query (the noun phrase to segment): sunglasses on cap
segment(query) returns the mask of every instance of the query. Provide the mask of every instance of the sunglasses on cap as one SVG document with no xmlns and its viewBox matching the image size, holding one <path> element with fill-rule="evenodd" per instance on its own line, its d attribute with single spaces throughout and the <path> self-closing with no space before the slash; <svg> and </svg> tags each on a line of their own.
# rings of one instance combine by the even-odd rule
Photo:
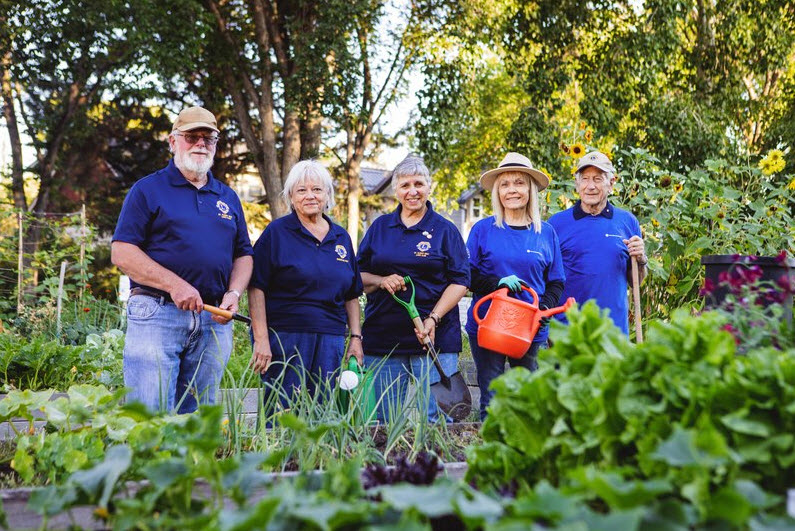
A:
<svg viewBox="0 0 795 531">
<path fill-rule="evenodd" d="M 188 133 L 173 133 L 178 136 L 182 136 L 188 144 L 192 145 L 196 144 L 199 140 L 203 140 L 205 145 L 211 147 L 217 144 L 219 137 L 215 136 L 206 136 L 198 134 Z"/>
</svg>

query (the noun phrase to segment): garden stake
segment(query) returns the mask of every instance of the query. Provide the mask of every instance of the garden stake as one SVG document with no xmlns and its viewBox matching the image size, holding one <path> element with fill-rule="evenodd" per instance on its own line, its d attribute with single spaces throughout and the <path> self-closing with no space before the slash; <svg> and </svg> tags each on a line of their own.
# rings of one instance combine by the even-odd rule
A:
<svg viewBox="0 0 795 531">
<path fill-rule="evenodd" d="M 634 308 L 634 317 L 636 336 L 636 343 L 643 343 L 643 335 L 641 319 L 641 306 L 640 299 L 639 276 L 639 272 L 637 260 L 636 256 L 631 256 L 632 280 L 633 286 L 632 290 L 633 294 Z"/>
<path fill-rule="evenodd" d="M 440 381 L 431 385 L 430 388 L 440 408 L 455 421 L 460 421 L 470 416 L 472 399 L 467 385 L 459 370 L 449 377 L 444 372 L 438 359 L 437 352 L 429 336 L 424 337 L 424 343 L 440 376 Z M 406 309 L 416 329 L 424 334 L 425 330 L 414 301 L 415 297 L 415 290 L 413 282 L 410 276 L 405 276 L 404 280 L 411 290 L 409 301 L 402 300 L 396 294 L 392 294 L 393 298 Z"/>
<path fill-rule="evenodd" d="M 251 325 L 251 318 L 247 316 L 243 315 L 216 307 L 208 304 L 204 304 L 204 310 L 216 315 L 229 319 L 233 319 L 242 322 L 246 324 Z"/>
</svg>

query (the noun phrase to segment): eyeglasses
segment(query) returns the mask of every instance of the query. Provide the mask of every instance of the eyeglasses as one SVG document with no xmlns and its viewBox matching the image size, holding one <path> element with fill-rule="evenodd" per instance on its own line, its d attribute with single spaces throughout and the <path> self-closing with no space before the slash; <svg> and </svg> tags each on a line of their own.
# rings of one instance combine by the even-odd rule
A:
<svg viewBox="0 0 795 531">
<path fill-rule="evenodd" d="M 187 133 L 173 133 L 178 136 L 182 136 L 188 144 L 192 145 L 196 144 L 199 140 L 203 140 L 205 145 L 209 147 L 215 146 L 220 138 L 216 136 L 206 136 L 197 134 Z"/>
</svg>

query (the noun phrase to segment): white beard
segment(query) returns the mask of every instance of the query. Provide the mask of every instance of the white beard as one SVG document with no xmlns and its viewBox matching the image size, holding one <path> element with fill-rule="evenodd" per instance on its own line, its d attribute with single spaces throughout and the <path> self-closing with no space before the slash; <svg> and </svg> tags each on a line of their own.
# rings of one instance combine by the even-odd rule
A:
<svg viewBox="0 0 795 531">
<path fill-rule="evenodd" d="M 193 159 L 190 155 L 188 151 L 177 151 L 174 156 L 175 164 L 178 169 L 193 173 L 204 175 L 209 171 L 212 166 L 214 158 L 211 156 L 206 158 L 200 162 Z"/>
</svg>

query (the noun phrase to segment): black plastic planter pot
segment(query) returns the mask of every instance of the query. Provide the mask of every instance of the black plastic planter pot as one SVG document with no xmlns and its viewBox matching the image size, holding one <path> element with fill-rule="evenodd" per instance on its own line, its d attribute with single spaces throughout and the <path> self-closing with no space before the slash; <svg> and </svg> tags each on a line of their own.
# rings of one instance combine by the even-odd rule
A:
<svg viewBox="0 0 795 531">
<path fill-rule="evenodd" d="M 705 304 L 706 309 L 717 307 L 724 301 L 728 291 L 728 287 L 720 285 L 719 277 L 721 273 L 728 272 L 733 268 L 756 266 L 761 267 L 762 275 L 759 281 L 768 281 L 775 284 L 783 275 L 789 279 L 791 286 L 795 278 L 795 259 L 789 258 L 782 260 L 776 257 L 751 257 L 739 255 L 706 255 L 700 259 L 705 268 L 705 280 L 710 280 L 716 288 L 706 297 Z M 793 297 L 790 292 L 783 303 L 786 318 L 788 322 L 792 322 Z"/>
</svg>

